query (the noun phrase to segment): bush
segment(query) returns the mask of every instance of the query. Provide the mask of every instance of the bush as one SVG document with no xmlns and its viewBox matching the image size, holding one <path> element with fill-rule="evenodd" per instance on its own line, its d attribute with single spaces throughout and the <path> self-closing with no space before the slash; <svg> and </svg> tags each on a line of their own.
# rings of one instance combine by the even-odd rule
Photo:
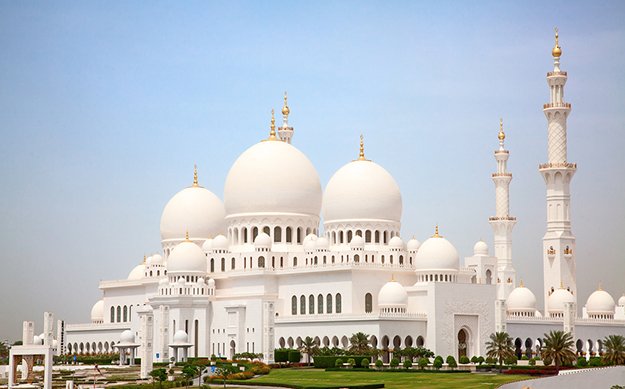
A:
<svg viewBox="0 0 625 389">
<path fill-rule="evenodd" d="M 366 355 L 356 355 L 334 356 L 324 356 L 318 355 L 314 357 L 314 368 L 329 368 L 336 367 L 336 360 L 340 358 L 342 361 L 346 361 L 347 359 L 352 358 L 356 361 L 360 361 L 365 358 L 370 358 Z"/>
<path fill-rule="evenodd" d="M 593 367 L 598 367 L 603 366 L 603 364 L 600 357 L 590 357 L 589 361 L 588 362 L 588 366 Z"/>
<path fill-rule="evenodd" d="M 535 366 L 536 364 L 536 359 L 534 358 L 530 358 L 528 363 L 530 367 L 531 366 Z"/>
<path fill-rule="evenodd" d="M 390 366 L 391 368 L 395 368 L 399 366 L 399 359 L 395 358 L 393 358 L 390 362 Z"/>
<path fill-rule="evenodd" d="M 474 355 L 470 360 L 472 363 L 477 363 L 478 361 L 478 357 Z M 462 362 L 462 357 L 461 359 L 461 364 Z"/>
<path fill-rule="evenodd" d="M 413 365 L 412 360 L 408 359 L 406 359 L 403 363 L 403 367 L 406 369 L 408 369 L 412 367 Z"/>
<path fill-rule="evenodd" d="M 588 362 L 585 357 L 578 357 L 576 365 L 579 367 L 586 367 L 588 364 Z"/>
<path fill-rule="evenodd" d="M 480 365 L 485 362 L 485 361 L 484 357 L 480 356 L 477 359 L 478 364 Z"/>
<path fill-rule="evenodd" d="M 462 364 L 467 364 L 471 362 L 471 361 L 467 356 L 463 356 L 459 358 L 459 363 Z M 472 357 L 475 358 L 477 357 Z"/>
<path fill-rule="evenodd" d="M 494 358 L 490 357 L 487 357 L 485 360 L 486 364 L 492 365 L 497 364 L 498 361 Z"/>
<path fill-rule="evenodd" d="M 353 358 L 348 358 L 347 360 L 347 364 L 351 367 L 355 366 L 355 359 Z"/>
<path fill-rule="evenodd" d="M 361 361 L 360 366 L 364 368 L 368 368 L 370 363 L 370 360 L 367 358 L 363 358 Z"/>
<path fill-rule="evenodd" d="M 301 352 L 297 350 L 289 350 L 288 355 L 288 362 L 295 363 L 296 363 L 300 362 L 301 358 Z"/>
<path fill-rule="evenodd" d="M 286 348 L 279 348 L 274 351 L 274 356 L 276 364 L 277 363 L 284 363 L 288 362 L 288 355 L 290 351 L 294 351 L 294 350 Z"/>
<path fill-rule="evenodd" d="M 515 356 L 510 356 L 504 360 L 504 363 L 507 365 L 516 365 L 517 363 L 517 357 Z"/>
<path fill-rule="evenodd" d="M 271 369 L 268 365 L 261 362 L 255 362 L 249 367 L 249 371 L 250 371 L 255 375 L 265 375 L 270 373 Z"/>
<path fill-rule="evenodd" d="M 418 364 L 419 368 L 423 369 L 429 365 L 429 359 L 425 357 L 423 357 L 419 359 Z"/>
<path fill-rule="evenodd" d="M 438 355 L 440 356 L 436 356 L 434 360 L 435 361 L 439 360 L 441 363 L 442 364 L 444 360 L 443 360 L 442 356 Z"/>
<path fill-rule="evenodd" d="M 442 357 L 436 357 L 433 363 L 433 367 L 437 370 L 439 370 L 443 365 Z"/>
<path fill-rule="evenodd" d="M 382 360 L 381 359 L 377 359 L 379 360 L 376 360 L 375 364 L 376 368 L 382 368 L 384 364 Z"/>
<path fill-rule="evenodd" d="M 450 355 L 446 358 L 446 361 L 447 365 L 451 368 L 455 368 L 457 367 L 457 363 L 454 357 Z"/>
<path fill-rule="evenodd" d="M 545 359 L 544 357 L 543 363 L 546 367 L 547 366 L 551 365 L 553 361 L 552 360 L 551 358 L 546 357 Z"/>
<path fill-rule="evenodd" d="M 343 365 L 343 360 L 340 358 L 336 358 L 335 363 L 335 367 L 342 367 Z"/>
</svg>

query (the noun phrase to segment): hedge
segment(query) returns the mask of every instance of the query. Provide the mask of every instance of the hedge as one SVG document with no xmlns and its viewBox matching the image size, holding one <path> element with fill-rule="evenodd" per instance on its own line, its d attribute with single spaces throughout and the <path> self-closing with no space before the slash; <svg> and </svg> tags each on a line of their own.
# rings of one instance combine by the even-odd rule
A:
<svg viewBox="0 0 625 389">
<path fill-rule="evenodd" d="M 226 380 L 226 384 L 235 384 L 238 386 L 262 386 L 281 387 L 297 389 L 339 389 L 343 388 L 352 389 L 379 389 L 385 387 L 384 383 L 360 384 L 354 384 L 331 386 L 309 384 L 311 385 L 303 385 L 280 383 L 263 382 L 259 382 L 254 380 L 246 381 L 234 381 Z"/>
<path fill-rule="evenodd" d="M 354 361 L 361 361 L 365 358 L 369 359 L 371 356 L 363 355 L 347 355 L 343 356 L 314 356 L 314 367 L 319 368 L 334 368 L 337 359 L 342 359 L 340 360 L 346 361 L 350 359 L 354 359 Z"/>
</svg>

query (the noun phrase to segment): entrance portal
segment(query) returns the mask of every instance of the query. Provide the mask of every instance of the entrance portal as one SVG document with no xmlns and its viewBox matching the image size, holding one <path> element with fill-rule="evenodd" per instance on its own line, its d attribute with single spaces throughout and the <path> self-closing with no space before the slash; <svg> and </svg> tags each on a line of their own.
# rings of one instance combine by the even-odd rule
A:
<svg viewBox="0 0 625 389">
<path fill-rule="evenodd" d="M 467 356 L 467 351 L 468 335 L 465 329 L 461 329 L 458 333 L 458 359 L 459 359 L 464 356 Z"/>
</svg>

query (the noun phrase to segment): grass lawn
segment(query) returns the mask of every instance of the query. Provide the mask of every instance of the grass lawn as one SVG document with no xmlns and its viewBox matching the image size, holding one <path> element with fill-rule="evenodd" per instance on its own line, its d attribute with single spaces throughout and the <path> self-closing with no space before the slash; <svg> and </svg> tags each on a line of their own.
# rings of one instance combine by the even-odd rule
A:
<svg viewBox="0 0 625 389">
<path fill-rule="evenodd" d="M 405 373 L 383 372 L 362 372 L 338 371 L 326 372 L 322 369 L 273 369 L 269 375 L 264 376 L 250 380 L 247 382 L 282 383 L 321 386 L 325 385 L 332 386 L 351 384 L 384 383 L 386 388 L 393 389 L 434 388 L 478 388 L 485 389 L 496 388 L 502 384 L 529 378 L 529 376 L 517 375 L 460 373 Z"/>
</svg>

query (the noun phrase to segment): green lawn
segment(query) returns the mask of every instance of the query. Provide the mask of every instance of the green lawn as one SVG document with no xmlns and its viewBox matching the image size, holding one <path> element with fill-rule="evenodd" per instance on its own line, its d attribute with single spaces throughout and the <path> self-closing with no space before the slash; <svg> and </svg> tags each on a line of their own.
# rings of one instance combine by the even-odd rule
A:
<svg viewBox="0 0 625 389">
<path fill-rule="evenodd" d="M 386 388 L 393 389 L 434 388 L 479 388 L 483 389 L 496 388 L 502 384 L 529 378 L 529 376 L 515 375 L 458 373 L 405 373 L 383 372 L 363 372 L 337 371 L 327 372 L 322 369 L 273 369 L 269 375 L 264 376 L 250 380 L 247 382 L 282 383 L 321 386 L 325 385 L 332 386 L 351 384 L 384 383 Z"/>
</svg>

